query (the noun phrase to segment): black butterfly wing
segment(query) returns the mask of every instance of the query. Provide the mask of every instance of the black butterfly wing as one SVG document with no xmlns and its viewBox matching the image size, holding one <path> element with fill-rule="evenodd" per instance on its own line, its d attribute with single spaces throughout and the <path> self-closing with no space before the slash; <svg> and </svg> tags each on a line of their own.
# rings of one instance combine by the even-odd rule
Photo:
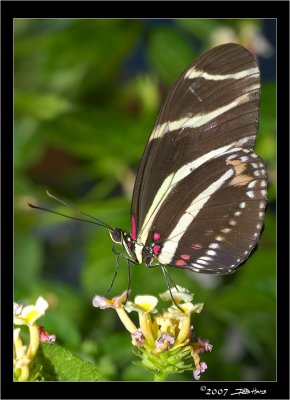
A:
<svg viewBox="0 0 290 400">
<path fill-rule="evenodd" d="M 160 263 L 207 273 L 229 272 L 245 259 L 258 240 L 263 220 L 266 196 L 266 174 L 263 163 L 253 152 L 258 124 L 260 77 L 256 60 L 250 52 L 237 44 L 227 44 L 215 48 L 205 53 L 187 68 L 172 87 L 161 109 L 149 140 L 145 149 L 135 184 L 132 203 L 132 214 L 136 224 L 137 240 L 147 246 L 153 241 L 154 233 L 161 247 L 156 255 Z"/>
</svg>

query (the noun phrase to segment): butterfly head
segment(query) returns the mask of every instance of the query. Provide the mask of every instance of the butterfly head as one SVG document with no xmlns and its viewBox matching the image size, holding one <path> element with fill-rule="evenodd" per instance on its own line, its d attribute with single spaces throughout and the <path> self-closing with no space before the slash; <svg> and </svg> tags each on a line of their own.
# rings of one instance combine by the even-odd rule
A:
<svg viewBox="0 0 290 400">
<path fill-rule="evenodd" d="M 139 263 L 138 256 L 137 258 L 136 252 L 138 245 L 135 240 L 133 240 L 130 234 L 126 232 L 119 228 L 115 228 L 113 229 L 109 229 L 109 233 L 111 238 L 114 243 L 119 244 L 125 249 L 128 255 L 130 260 L 134 263 Z"/>
<path fill-rule="evenodd" d="M 122 244 L 123 237 L 123 233 L 121 229 L 119 228 L 115 228 L 113 229 L 109 229 L 109 233 L 111 238 L 113 242 L 118 244 Z"/>
</svg>

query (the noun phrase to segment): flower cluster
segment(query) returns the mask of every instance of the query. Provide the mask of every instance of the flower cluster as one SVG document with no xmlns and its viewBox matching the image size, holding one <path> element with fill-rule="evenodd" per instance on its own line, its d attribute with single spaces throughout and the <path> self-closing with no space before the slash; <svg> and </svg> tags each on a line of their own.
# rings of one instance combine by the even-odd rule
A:
<svg viewBox="0 0 290 400">
<path fill-rule="evenodd" d="M 253 53 L 257 55 L 262 57 L 267 58 L 272 56 L 274 51 L 273 47 L 271 44 L 263 34 L 260 26 L 256 23 L 252 21 L 243 21 L 240 26 L 235 29 L 226 25 L 220 25 L 213 29 L 210 38 L 210 43 L 212 47 L 220 45 L 226 43 L 238 43 L 246 47 Z"/>
<path fill-rule="evenodd" d="M 21 328 L 14 328 L 14 336 L 13 340 L 14 344 L 14 376 L 16 381 L 27 381 L 30 376 L 30 368 L 38 349 L 40 341 L 51 343 L 55 341 L 55 335 L 50 335 L 45 331 L 43 327 L 36 324 L 36 320 L 45 314 L 46 309 L 48 308 L 48 304 L 44 298 L 40 297 L 37 300 L 35 305 L 30 305 L 25 307 L 14 302 L 14 324 L 18 326 L 24 325 L 29 328 L 30 339 L 29 346 L 24 345 L 20 336 Z"/>
<path fill-rule="evenodd" d="M 192 303 L 193 295 L 186 289 L 178 286 L 170 291 L 160 294 L 160 298 L 165 301 L 173 301 L 171 306 L 159 313 L 156 307 L 158 303 L 158 299 L 152 295 L 136 296 L 134 302 L 126 301 L 128 296 L 127 290 L 120 295 L 109 300 L 102 296 L 96 295 L 93 300 L 93 306 L 101 309 L 110 308 L 115 309 L 126 329 L 131 333 L 132 343 L 137 349 L 136 354 L 140 357 L 142 361 L 134 364 L 141 365 L 155 374 L 155 380 L 164 380 L 170 375 L 176 373 L 180 373 L 193 368 L 192 363 L 188 364 L 185 362 L 192 357 L 194 364 L 194 371 L 193 375 L 196 380 L 200 379 L 200 374 L 204 372 L 207 368 L 206 363 L 200 361 L 199 353 L 207 351 L 211 351 L 213 346 L 205 339 L 195 337 L 190 319 L 191 314 L 196 313 L 200 313 L 203 307 L 203 303 Z M 139 317 L 139 327 L 137 327 L 129 317 L 128 313 L 133 311 L 137 312 Z"/>
</svg>

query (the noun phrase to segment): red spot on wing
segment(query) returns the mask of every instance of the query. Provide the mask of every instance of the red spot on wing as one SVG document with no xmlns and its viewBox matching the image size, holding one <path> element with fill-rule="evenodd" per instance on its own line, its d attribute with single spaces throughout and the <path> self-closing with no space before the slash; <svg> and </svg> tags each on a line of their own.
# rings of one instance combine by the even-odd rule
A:
<svg viewBox="0 0 290 400">
<path fill-rule="evenodd" d="M 161 247 L 160 245 L 154 245 L 153 247 L 153 251 L 155 255 L 158 255 Z"/>
<path fill-rule="evenodd" d="M 156 241 L 160 239 L 160 234 L 156 232 L 154 232 L 153 236 L 153 240 Z"/>
<path fill-rule="evenodd" d="M 132 215 L 131 218 L 131 236 L 132 240 L 136 240 L 137 237 L 136 232 L 136 224 L 134 215 Z"/>
<path fill-rule="evenodd" d="M 185 260 L 189 260 L 190 259 L 190 255 L 189 255 L 184 254 L 180 256 L 181 258 Z"/>
<path fill-rule="evenodd" d="M 196 250 L 200 250 L 203 246 L 201 244 L 197 243 L 193 243 L 192 246 L 192 248 Z"/>
<path fill-rule="evenodd" d="M 175 264 L 177 266 L 182 266 L 186 265 L 186 262 L 184 260 L 180 259 L 176 261 Z"/>
<path fill-rule="evenodd" d="M 129 248 L 133 245 L 132 244 L 131 242 L 128 242 L 127 245 Z"/>
</svg>

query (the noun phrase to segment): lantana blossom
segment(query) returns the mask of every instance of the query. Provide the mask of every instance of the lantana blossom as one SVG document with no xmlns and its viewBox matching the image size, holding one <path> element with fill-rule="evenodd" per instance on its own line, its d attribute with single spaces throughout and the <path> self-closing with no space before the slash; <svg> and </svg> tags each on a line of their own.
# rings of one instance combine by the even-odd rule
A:
<svg viewBox="0 0 290 400">
<path fill-rule="evenodd" d="M 42 297 L 40 296 L 37 300 L 35 304 L 36 305 L 29 305 L 24 307 L 21 305 L 16 304 L 18 303 L 14 303 L 14 324 L 17 325 L 33 325 L 36 320 L 45 314 L 46 309 L 48 308 L 48 304 L 46 300 Z"/>
<path fill-rule="evenodd" d="M 29 329 L 30 338 L 29 339 L 29 345 L 24 345 L 20 336 L 21 328 L 15 328 L 13 337 L 14 349 L 13 347 L 14 359 L 14 376 L 17 381 L 27 381 L 30 377 L 30 368 L 34 359 L 39 346 L 40 340 L 50 343 L 55 341 L 55 335 L 51 335 L 46 332 L 43 327 L 39 327 L 36 323 L 37 319 L 44 315 L 48 305 L 47 301 L 42 297 L 40 296 L 34 305 L 24 306 L 14 302 L 14 325 L 19 326 L 26 325 Z"/>
<path fill-rule="evenodd" d="M 200 313 L 203 307 L 203 303 L 190 303 L 194 296 L 186 289 L 178 286 L 170 291 L 169 290 L 159 295 L 162 300 L 173 300 L 174 304 L 159 313 L 157 309 L 158 299 L 154 296 L 148 295 L 136 296 L 133 302 L 128 300 L 125 304 L 127 297 L 127 292 L 110 300 L 98 295 L 93 298 L 93 306 L 103 309 L 109 307 L 115 309 L 127 330 L 131 333 L 132 343 L 138 350 L 136 354 L 143 360 L 139 364 L 155 373 L 155 380 L 163 380 L 172 373 L 182 372 L 193 367 L 185 362 L 191 354 L 194 362 L 194 379 L 200 379 L 200 374 L 206 370 L 207 366 L 205 362 L 201 361 L 198 353 L 212 350 L 212 346 L 207 339 L 201 339 L 194 336 L 190 318 L 193 313 Z M 137 312 L 139 319 L 139 325 L 138 329 L 126 313 Z M 115 301 L 121 297 L 122 301 Z"/>
</svg>

